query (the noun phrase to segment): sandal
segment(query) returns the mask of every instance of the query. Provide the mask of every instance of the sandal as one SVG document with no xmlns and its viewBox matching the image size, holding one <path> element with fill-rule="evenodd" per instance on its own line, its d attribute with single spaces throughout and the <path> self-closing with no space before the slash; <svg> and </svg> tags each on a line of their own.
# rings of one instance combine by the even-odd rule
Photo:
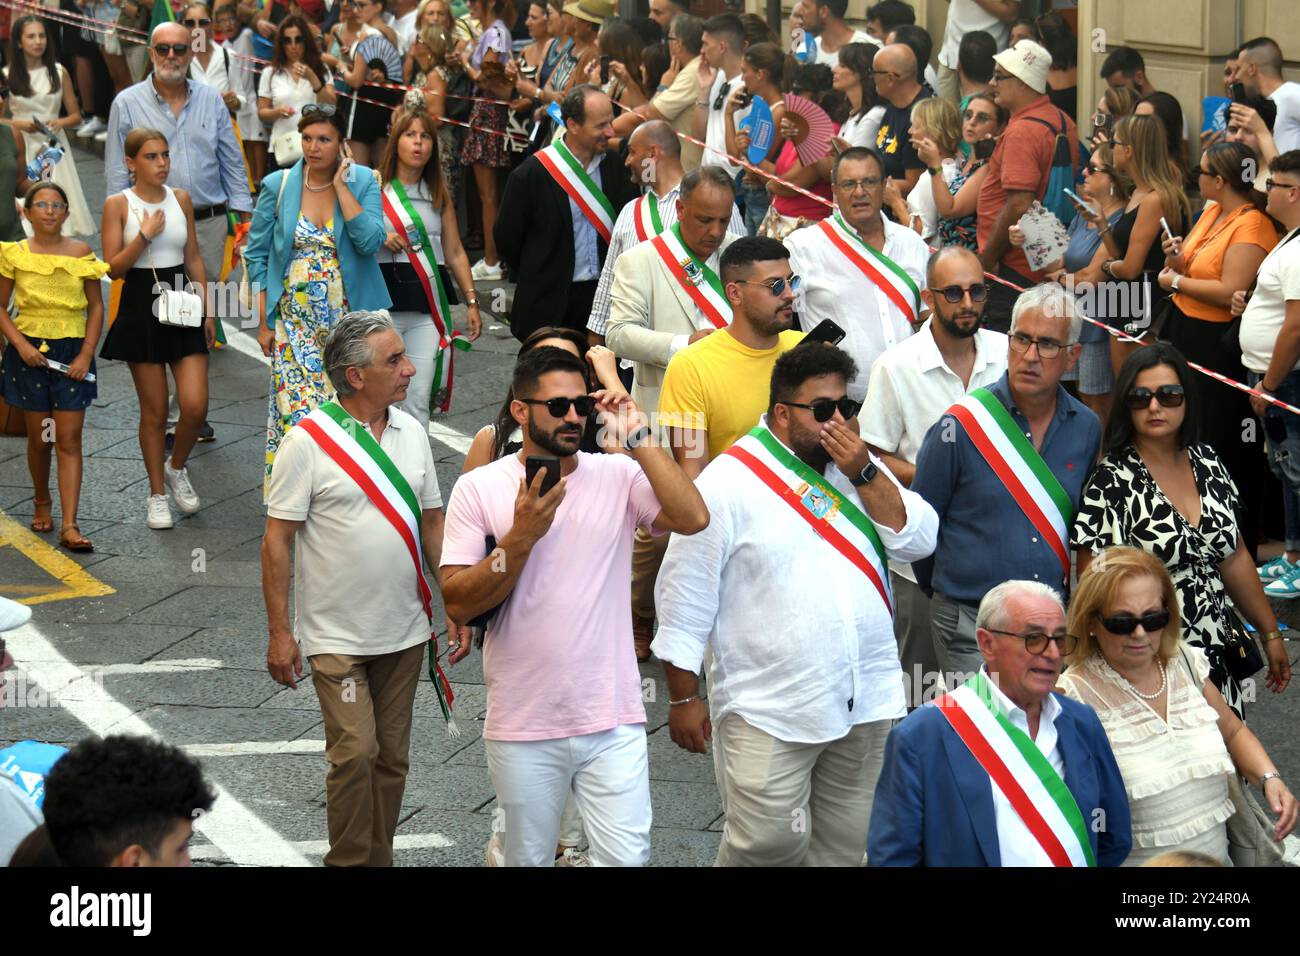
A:
<svg viewBox="0 0 1300 956">
<path fill-rule="evenodd" d="M 72 552 L 83 553 L 89 553 L 94 551 L 92 542 L 82 535 L 76 524 L 64 526 L 60 532 L 59 542 L 61 546 Z"/>
<path fill-rule="evenodd" d="M 52 499 L 41 500 L 33 499 L 36 511 L 30 523 L 31 530 L 40 533 L 47 533 L 53 530 L 52 513 Z M 43 517 L 40 512 L 41 508 L 46 511 Z"/>
</svg>

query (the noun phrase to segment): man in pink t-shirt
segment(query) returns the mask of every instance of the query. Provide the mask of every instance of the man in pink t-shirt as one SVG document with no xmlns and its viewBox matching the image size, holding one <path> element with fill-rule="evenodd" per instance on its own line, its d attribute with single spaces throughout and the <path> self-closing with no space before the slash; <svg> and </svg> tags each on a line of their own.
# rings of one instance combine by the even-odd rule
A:
<svg viewBox="0 0 1300 956">
<path fill-rule="evenodd" d="M 507 865 L 552 866 L 564 805 L 571 788 L 585 824 L 594 865 L 643 865 L 649 860 L 651 816 L 644 707 L 632 640 L 630 569 L 633 532 L 641 524 L 660 532 L 695 533 L 708 525 L 708 512 L 695 486 L 654 437 L 631 400 L 598 392 L 588 397 L 584 363 L 563 349 L 541 348 L 523 354 L 514 373 L 512 414 L 523 433 L 523 451 L 466 473 L 457 482 L 449 504 L 442 556 L 444 602 L 448 616 L 461 625 L 495 608 L 484 642 L 484 673 L 489 695 L 484 744 L 499 806 L 505 817 L 504 852 Z M 525 460 L 534 454 L 559 458 L 561 481 L 541 495 L 544 470 L 525 485 Z M 627 448 L 631 455 L 578 452 L 587 417 L 601 411 L 601 442 L 608 451 Z"/>
</svg>

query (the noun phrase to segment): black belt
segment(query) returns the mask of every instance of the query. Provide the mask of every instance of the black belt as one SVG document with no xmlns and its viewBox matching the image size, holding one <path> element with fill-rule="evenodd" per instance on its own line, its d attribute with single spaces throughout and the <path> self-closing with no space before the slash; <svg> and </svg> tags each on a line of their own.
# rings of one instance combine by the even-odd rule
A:
<svg viewBox="0 0 1300 956">
<path fill-rule="evenodd" d="M 228 210 L 224 203 L 205 207 L 196 208 L 194 211 L 195 220 L 203 220 L 218 216 L 224 216 Z"/>
</svg>

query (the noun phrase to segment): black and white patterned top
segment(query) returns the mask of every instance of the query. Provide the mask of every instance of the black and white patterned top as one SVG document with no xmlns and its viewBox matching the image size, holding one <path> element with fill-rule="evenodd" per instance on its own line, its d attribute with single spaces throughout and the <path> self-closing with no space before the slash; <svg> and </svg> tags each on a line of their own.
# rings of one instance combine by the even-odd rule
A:
<svg viewBox="0 0 1300 956">
<path fill-rule="evenodd" d="M 1098 553 L 1111 546 L 1124 545 L 1141 548 L 1162 559 L 1170 573 L 1179 598 L 1183 640 L 1204 651 L 1211 665 L 1210 677 L 1233 711 L 1242 716 L 1241 686 L 1228 673 L 1223 662 L 1223 636 L 1227 630 L 1227 609 L 1220 564 L 1232 555 L 1238 544 L 1238 492 L 1223 463 L 1210 445 L 1198 444 L 1187 449 L 1201 504 L 1200 522 L 1194 528 L 1159 488 L 1133 446 L 1104 457 L 1087 481 L 1072 530 L 1073 548 Z"/>
</svg>

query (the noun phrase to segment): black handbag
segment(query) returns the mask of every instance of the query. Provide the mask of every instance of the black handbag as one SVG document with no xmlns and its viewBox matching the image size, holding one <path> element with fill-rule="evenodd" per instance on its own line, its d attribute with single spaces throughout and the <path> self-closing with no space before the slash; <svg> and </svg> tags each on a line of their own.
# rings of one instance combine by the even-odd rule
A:
<svg viewBox="0 0 1300 956">
<path fill-rule="evenodd" d="M 1265 667 L 1265 659 L 1255 638 L 1247 628 L 1235 609 L 1229 606 L 1225 608 L 1227 625 L 1223 638 L 1223 663 L 1230 676 L 1238 682 L 1242 682 L 1252 677 Z"/>
</svg>

